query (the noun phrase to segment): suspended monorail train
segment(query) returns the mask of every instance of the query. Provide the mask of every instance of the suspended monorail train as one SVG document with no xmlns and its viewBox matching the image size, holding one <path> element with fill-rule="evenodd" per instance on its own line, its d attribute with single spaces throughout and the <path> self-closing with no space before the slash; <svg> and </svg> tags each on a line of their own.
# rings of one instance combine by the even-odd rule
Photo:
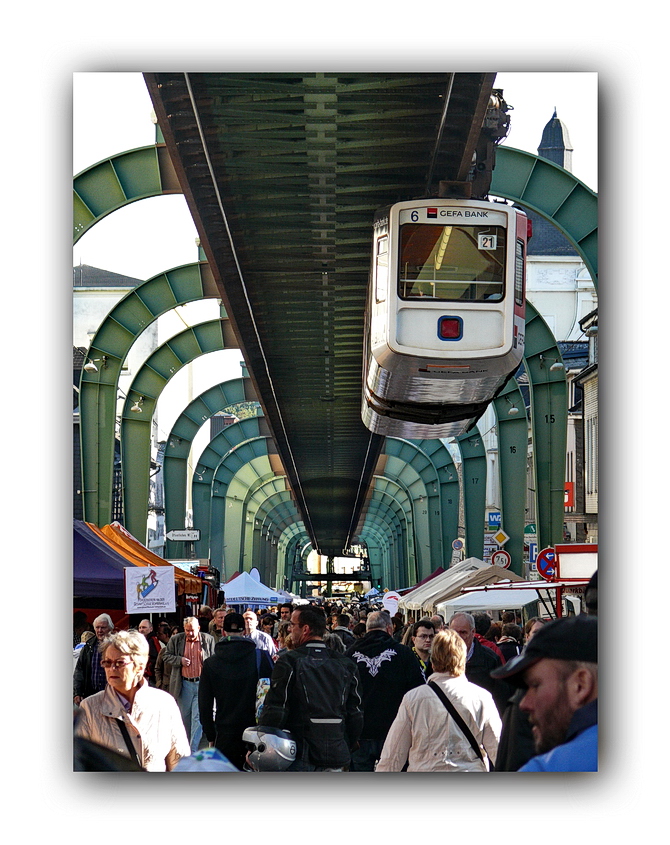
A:
<svg viewBox="0 0 670 845">
<path fill-rule="evenodd" d="M 368 429 L 382 435 L 420 439 L 457 436 L 470 430 L 518 367 L 524 352 L 525 310 L 525 277 L 528 219 L 523 211 L 501 202 L 447 199 L 404 201 L 375 212 L 372 258 L 365 322 L 362 420 Z"/>
</svg>

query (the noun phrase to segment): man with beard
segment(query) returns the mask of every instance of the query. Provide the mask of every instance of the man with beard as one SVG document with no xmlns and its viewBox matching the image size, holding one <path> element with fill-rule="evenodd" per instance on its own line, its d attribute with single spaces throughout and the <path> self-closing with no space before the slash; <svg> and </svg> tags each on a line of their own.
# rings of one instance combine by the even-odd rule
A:
<svg viewBox="0 0 670 845">
<path fill-rule="evenodd" d="M 555 620 L 543 626 L 527 645 L 521 654 L 491 673 L 493 677 L 524 687 L 526 691 L 519 704 L 520 709 L 528 715 L 537 754 L 518 771 L 597 771 L 597 706 L 598 690 L 597 649 L 597 618 L 584 614 Z"/>
</svg>

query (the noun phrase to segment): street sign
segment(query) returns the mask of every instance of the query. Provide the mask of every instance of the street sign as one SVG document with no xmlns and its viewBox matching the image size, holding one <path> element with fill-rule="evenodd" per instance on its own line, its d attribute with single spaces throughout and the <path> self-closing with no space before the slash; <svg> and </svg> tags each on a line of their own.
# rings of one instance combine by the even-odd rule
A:
<svg viewBox="0 0 670 845">
<path fill-rule="evenodd" d="M 464 544 L 463 540 L 459 539 L 456 539 L 452 541 L 452 549 L 456 551 L 460 551 L 464 548 Z"/>
<path fill-rule="evenodd" d="M 175 529 L 167 532 L 166 537 L 168 540 L 177 542 L 180 541 L 200 541 L 200 529 Z"/>
<path fill-rule="evenodd" d="M 501 511 L 490 511 L 488 514 L 488 529 L 501 528 Z"/>
<path fill-rule="evenodd" d="M 550 581 L 554 577 L 556 569 L 556 557 L 555 550 L 550 547 L 544 549 L 537 555 L 536 564 L 537 570 L 543 578 Z"/>
<path fill-rule="evenodd" d="M 511 561 L 511 555 L 505 550 L 502 549 L 495 552 L 492 556 L 491 560 L 491 564 L 503 568 L 509 568 Z"/>
<path fill-rule="evenodd" d="M 501 528 L 493 535 L 493 539 L 499 546 L 503 546 L 510 538 L 502 528 Z"/>
</svg>

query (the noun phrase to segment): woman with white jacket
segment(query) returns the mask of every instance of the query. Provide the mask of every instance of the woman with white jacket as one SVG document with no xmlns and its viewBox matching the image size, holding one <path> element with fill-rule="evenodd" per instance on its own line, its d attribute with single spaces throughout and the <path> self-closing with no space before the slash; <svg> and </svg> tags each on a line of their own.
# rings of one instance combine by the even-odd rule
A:
<svg viewBox="0 0 670 845">
<path fill-rule="evenodd" d="M 426 684 L 409 691 L 403 698 L 397 715 L 388 733 L 376 771 L 397 772 L 403 771 L 406 763 L 408 772 L 445 772 L 488 771 L 489 765 L 486 758 L 495 763 L 501 729 L 501 720 L 491 694 L 486 690 L 468 681 L 465 676 L 466 646 L 460 636 L 450 629 L 444 629 L 434 636 L 430 654 L 433 671 Z M 450 701 L 472 736 L 471 741 L 446 706 L 433 685 Z"/>
<path fill-rule="evenodd" d="M 107 685 L 103 691 L 83 699 L 75 726 L 76 735 L 108 748 L 135 761 L 140 768 L 146 771 L 171 771 L 180 758 L 190 755 L 190 747 L 177 702 L 169 693 L 149 686 L 144 674 L 149 654 L 149 646 L 145 636 L 136 631 L 121 631 L 108 636 L 100 645 L 101 663 L 106 675 Z"/>
</svg>

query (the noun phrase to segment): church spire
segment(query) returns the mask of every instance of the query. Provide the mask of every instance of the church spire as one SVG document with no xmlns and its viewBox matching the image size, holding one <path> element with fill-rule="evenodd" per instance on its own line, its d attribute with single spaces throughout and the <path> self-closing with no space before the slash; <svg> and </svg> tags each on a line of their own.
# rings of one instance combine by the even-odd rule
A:
<svg viewBox="0 0 670 845">
<path fill-rule="evenodd" d="M 553 115 L 549 122 L 545 125 L 538 151 L 538 155 L 561 166 L 570 172 L 572 168 L 572 154 L 573 150 L 566 125 L 557 117 L 557 110 L 555 106 Z"/>
</svg>

